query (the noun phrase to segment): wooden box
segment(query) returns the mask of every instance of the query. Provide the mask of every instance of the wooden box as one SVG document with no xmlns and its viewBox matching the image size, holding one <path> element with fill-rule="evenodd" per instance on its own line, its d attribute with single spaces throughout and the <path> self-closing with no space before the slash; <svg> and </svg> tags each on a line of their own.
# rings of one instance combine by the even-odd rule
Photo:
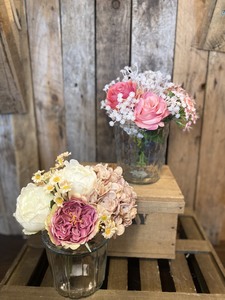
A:
<svg viewBox="0 0 225 300">
<path fill-rule="evenodd" d="M 114 256 L 128 256 L 135 257 L 158 258 L 175 258 L 176 237 L 178 214 L 182 214 L 184 211 L 184 198 L 168 166 L 164 166 L 162 170 L 161 177 L 159 181 L 153 184 L 145 185 L 132 185 L 138 196 L 138 214 L 135 220 L 135 223 L 126 229 L 124 234 L 120 237 L 110 240 L 109 245 L 109 253 Z"/>
<path fill-rule="evenodd" d="M 108 299 L 113 300 L 135 299 L 146 300 L 159 300 L 163 299 L 168 300 L 225 300 L 225 277 L 224 268 L 221 263 L 211 244 L 206 238 L 194 215 L 190 212 L 179 217 L 178 228 L 178 237 L 176 245 L 176 258 L 172 260 L 164 259 L 153 259 L 138 257 L 117 257 L 109 256 L 108 260 L 105 280 L 100 290 L 85 299 L 100 300 Z M 40 241 L 32 242 L 32 238 L 23 248 L 0 284 L 0 299 L 9 300 L 25 300 L 23 299 L 36 300 L 40 299 L 47 300 L 56 300 L 65 299 L 57 293 L 53 287 L 52 276 L 48 264 L 45 252 Z M 149 247 L 148 241 L 144 246 Z"/>
</svg>

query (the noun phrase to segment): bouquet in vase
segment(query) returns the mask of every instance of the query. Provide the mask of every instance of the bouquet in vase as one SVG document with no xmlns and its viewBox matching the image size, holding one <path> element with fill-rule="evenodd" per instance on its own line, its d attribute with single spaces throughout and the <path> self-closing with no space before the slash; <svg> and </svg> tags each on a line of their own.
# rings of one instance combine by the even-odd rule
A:
<svg viewBox="0 0 225 300">
<path fill-rule="evenodd" d="M 120 235 L 124 233 L 126 227 L 132 224 L 132 219 L 135 218 L 137 212 L 136 203 L 136 194 L 131 186 L 123 179 L 121 166 L 114 169 L 107 164 L 97 164 L 93 166 L 84 166 L 74 159 L 66 160 L 70 153 L 66 152 L 58 156 L 56 160 L 55 166 L 48 171 L 38 171 L 32 176 L 33 183 L 29 183 L 26 187 L 22 188 L 21 192 L 17 200 L 17 206 L 14 215 L 17 221 L 22 225 L 24 234 L 30 235 L 46 230 L 52 243 L 58 247 L 75 250 L 84 245 L 89 249 L 88 243 L 99 233 L 106 239 Z"/>
<path fill-rule="evenodd" d="M 116 137 L 118 162 L 121 164 L 126 174 L 127 167 L 130 174 L 126 177 L 128 181 L 136 183 L 142 183 L 143 178 L 146 184 L 158 180 L 159 176 L 153 174 L 151 180 L 149 176 L 153 169 L 158 173 L 156 169 L 160 169 L 162 164 L 161 160 L 165 155 L 165 144 L 167 139 L 169 122 L 173 121 L 181 128 L 185 131 L 189 131 L 192 125 L 195 124 L 198 117 L 196 111 L 196 104 L 194 99 L 179 85 L 177 85 L 170 81 L 170 76 L 164 75 L 160 72 L 154 72 L 150 70 L 142 73 L 138 72 L 137 68 L 126 67 L 121 71 L 122 75 L 122 79 L 118 78 L 105 86 L 104 90 L 107 98 L 101 101 L 101 108 L 105 110 L 110 119 L 109 126 L 116 126 L 116 133 L 120 132 L 121 138 Z M 124 154 L 120 153 L 124 148 Z M 159 156 L 156 155 L 158 150 Z M 123 144 L 127 143 L 127 147 Z"/>
</svg>

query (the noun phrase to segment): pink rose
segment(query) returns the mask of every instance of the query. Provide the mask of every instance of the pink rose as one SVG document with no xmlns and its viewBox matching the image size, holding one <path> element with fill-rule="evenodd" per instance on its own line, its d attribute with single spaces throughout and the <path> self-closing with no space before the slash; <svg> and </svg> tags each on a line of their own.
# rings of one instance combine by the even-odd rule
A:
<svg viewBox="0 0 225 300">
<path fill-rule="evenodd" d="M 155 130 L 159 128 L 157 127 L 163 127 L 164 125 L 165 124 L 161 121 L 170 114 L 167 108 L 167 106 L 166 102 L 162 98 L 151 92 L 145 92 L 141 97 L 138 103 L 135 108 L 134 112 L 135 118 L 135 122 L 138 127 L 143 128 L 150 130 Z"/>
<path fill-rule="evenodd" d="M 82 244 L 86 243 L 96 235 L 99 229 L 98 220 L 98 215 L 96 209 L 92 206 L 79 199 L 72 198 L 69 200 L 64 202 L 62 207 L 54 207 L 48 219 L 47 224 L 47 229 L 49 233 L 50 238 L 54 244 L 67 248 L 76 249 Z"/>
<path fill-rule="evenodd" d="M 132 92 L 136 93 L 136 83 L 135 83 L 131 81 L 126 81 L 128 82 L 118 82 L 110 87 L 107 93 L 106 100 L 107 98 L 107 105 L 108 105 L 113 109 L 115 109 L 117 104 L 118 104 L 118 94 L 121 93 L 123 99 L 127 99 L 131 91 Z"/>
</svg>

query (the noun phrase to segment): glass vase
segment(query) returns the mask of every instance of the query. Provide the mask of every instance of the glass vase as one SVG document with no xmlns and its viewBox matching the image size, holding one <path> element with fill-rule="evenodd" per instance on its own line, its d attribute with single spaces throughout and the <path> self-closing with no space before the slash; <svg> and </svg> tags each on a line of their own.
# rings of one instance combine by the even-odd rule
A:
<svg viewBox="0 0 225 300">
<path fill-rule="evenodd" d="M 136 125 L 132 123 L 133 124 L 127 124 L 122 127 L 118 126 L 115 126 L 115 140 L 116 148 L 117 164 L 122 167 L 123 171 L 123 175 L 126 181 L 130 183 L 137 184 L 150 184 L 155 182 L 159 180 L 160 176 L 160 172 L 162 167 L 165 163 L 165 158 L 167 146 L 167 140 L 169 132 L 169 125 L 167 122 L 165 126 L 153 131 L 140 129 Z"/>
<path fill-rule="evenodd" d="M 77 250 L 65 249 L 64 248 L 55 246 L 50 240 L 47 231 L 42 232 L 42 240 L 45 246 L 49 264 L 53 275 L 54 286 L 60 295 L 74 299 L 77 299 L 88 296 L 98 290 L 101 286 L 105 278 L 105 274 L 107 255 L 107 240 L 100 234 L 96 235 L 92 240 L 87 243 L 91 251 L 91 253 L 85 245 L 81 245 Z"/>
</svg>

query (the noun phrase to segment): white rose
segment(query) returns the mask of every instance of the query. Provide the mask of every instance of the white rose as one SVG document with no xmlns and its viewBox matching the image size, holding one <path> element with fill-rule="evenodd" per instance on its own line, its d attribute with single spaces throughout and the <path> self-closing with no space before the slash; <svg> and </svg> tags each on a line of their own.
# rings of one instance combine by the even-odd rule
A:
<svg viewBox="0 0 225 300">
<path fill-rule="evenodd" d="M 84 166 L 78 163 L 80 162 L 77 161 L 72 159 L 68 163 L 66 160 L 65 164 L 65 168 L 62 170 L 63 176 L 63 178 L 72 183 L 72 188 L 70 192 L 69 191 L 70 196 L 77 194 L 85 195 L 85 196 L 89 195 L 92 191 L 97 181 L 97 177 L 92 167 L 88 166 Z"/>
<path fill-rule="evenodd" d="M 53 196 L 45 192 L 43 187 L 37 186 L 33 183 L 29 183 L 26 187 L 22 188 L 21 193 L 18 197 L 17 200 L 16 212 L 13 214 L 16 219 L 23 227 L 23 232 L 26 234 L 34 234 L 41 230 L 45 229 L 45 221 L 48 214 L 50 210 L 50 202 L 53 198 Z"/>
</svg>

